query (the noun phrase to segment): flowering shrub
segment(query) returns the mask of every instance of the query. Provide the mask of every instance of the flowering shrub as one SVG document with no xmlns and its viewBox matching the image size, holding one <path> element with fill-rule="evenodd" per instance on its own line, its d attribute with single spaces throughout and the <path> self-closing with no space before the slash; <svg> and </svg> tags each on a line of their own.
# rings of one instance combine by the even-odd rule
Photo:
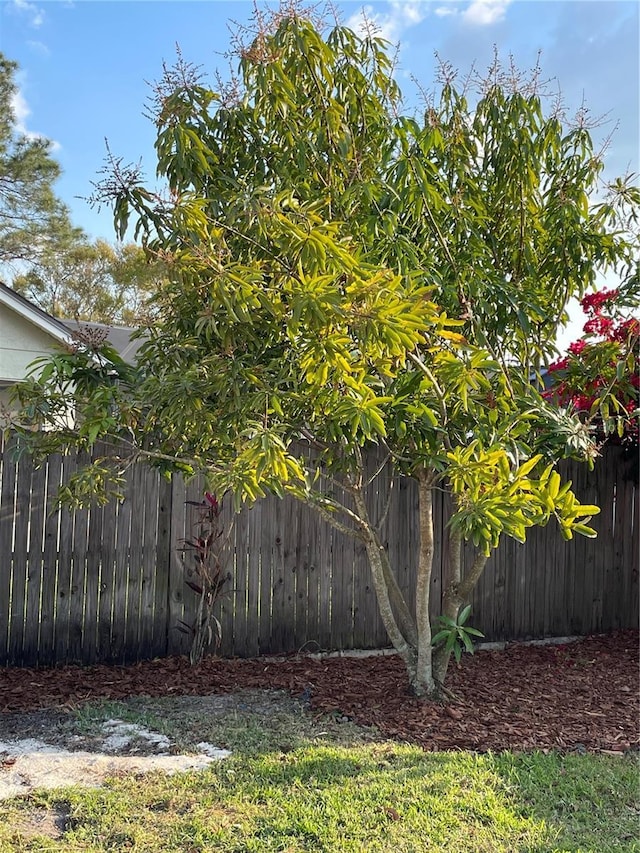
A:
<svg viewBox="0 0 640 853">
<path fill-rule="evenodd" d="M 583 336 L 569 346 L 567 354 L 548 366 L 549 387 L 544 395 L 577 412 L 594 430 L 602 441 L 609 439 L 628 445 L 637 445 L 639 441 L 639 398 L 640 380 L 638 354 L 640 331 L 640 320 L 630 313 L 637 304 L 636 290 L 629 293 L 621 288 L 602 290 L 585 296 L 580 302 L 587 319 L 583 328 Z"/>
</svg>

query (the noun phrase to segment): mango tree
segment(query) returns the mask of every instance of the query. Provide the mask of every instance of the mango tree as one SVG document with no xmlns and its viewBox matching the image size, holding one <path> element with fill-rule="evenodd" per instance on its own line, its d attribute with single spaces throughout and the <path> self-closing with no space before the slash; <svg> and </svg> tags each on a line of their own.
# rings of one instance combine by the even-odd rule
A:
<svg viewBox="0 0 640 853">
<path fill-rule="evenodd" d="M 372 35 L 360 37 L 340 25 L 326 31 L 288 3 L 285 12 L 259 17 L 257 34 L 239 50 L 239 78 L 213 90 L 182 60 L 164 75 L 155 92 L 157 171 L 168 189 L 162 197 L 146 186 L 138 172 L 116 161 L 97 198 L 113 202 L 116 228 L 121 237 L 132 220 L 150 256 L 161 259 L 170 271 L 153 304 L 158 321 L 149 330 L 133 373 L 112 353 L 86 345 L 56 357 L 40 378 L 21 390 L 32 417 L 54 422 L 73 396 L 77 426 L 29 436 L 49 446 L 63 442 L 85 445 L 110 436 L 131 448 L 127 459 L 145 459 L 169 472 L 204 473 L 211 491 L 233 494 L 237 507 L 270 494 L 292 494 L 311 505 L 334 527 L 364 542 L 384 627 L 407 668 L 411 687 L 418 696 L 441 696 L 450 654 L 469 639 L 467 605 L 488 558 L 504 534 L 524 542 L 528 528 L 555 520 L 566 537 L 596 535 L 587 523 L 598 507 L 581 506 L 554 466 L 570 455 L 592 460 L 598 452 L 587 427 L 576 417 L 542 398 L 536 373 L 548 360 L 570 296 L 585 294 L 603 264 L 624 271 L 634 248 L 629 234 L 589 201 L 602 167 L 583 123 L 566 129 L 535 82 L 494 66 L 469 102 L 445 66 L 440 95 L 419 114 L 405 114 L 385 42 Z M 405 598 L 367 500 L 367 486 L 384 471 L 386 484 L 399 474 L 417 480 L 420 502 L 420 548 L 416 588 Z M 452 497 L 447 529 L 449 561 L 442 618 L 434 632 L 429 619 L 430 577 L 434 553 L 433 490 L 446 489 Z M 83 474 L 76 485 L 88 495 L 117 475 L 122 456 Z M 462 549 L 466 540 L 476 549 L 471 567 L 463 572 Z M 369 471 L 366 450 L 377 446 L 381 464 Z"/>
</svg>

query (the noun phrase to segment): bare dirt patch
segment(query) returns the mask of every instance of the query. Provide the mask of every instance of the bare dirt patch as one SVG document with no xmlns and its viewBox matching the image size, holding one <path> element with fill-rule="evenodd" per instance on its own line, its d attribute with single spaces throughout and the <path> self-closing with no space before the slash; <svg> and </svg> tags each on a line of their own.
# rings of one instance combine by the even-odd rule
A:
<svg viewBox="0 0 640 853">
<path fill-rule="evenodd" d="M 313 737 L 321 730 L 303 702 L 284 691 L 250 689 L 228 694 L 214 694 L 207 696 L 129 697 L 123 702 L 97 702 L 85 704 L 74 710 L 43 709 L 35 711 L 0 713 L 0 800 L 29 793 L 38 788 L 52 789 L 74 785 L 97 787 L 107 778 L 125 774 L 157 771 L 170 773 L 201 769 L 227 756 L 237 743 L 252 750 L 272 749 L 287 751 L 309 736 Z M 348 738 L 353 726 L 336 726 Z"/>
<path fill-rule="evenodd" d="M 69 826 L 69 813 L 62 804 L 58 803 L 53 808 L 34 807 L 27 813 L 21 816 L 13 828 L 14 832 L 22 842 L 28 842 L 34 838 L 44 836 L 53 840 L 58 840 L 62 839 Z"/>
</svg>

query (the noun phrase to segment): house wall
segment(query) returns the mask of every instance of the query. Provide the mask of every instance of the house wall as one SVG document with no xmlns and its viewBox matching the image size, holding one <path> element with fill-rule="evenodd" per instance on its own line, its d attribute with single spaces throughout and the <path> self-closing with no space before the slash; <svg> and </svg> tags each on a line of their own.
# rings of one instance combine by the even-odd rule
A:
<svg viewBox="0 0 640 853">
<path fill-rule="evenodd" d="M 24 379 L 28 371 L 28 366 L 34 359 L 51 354 L 58 346 L 57 341 L 49 334 L 5 305 L 0 304 L 0 384 L 12 383 Z"/>
<path fill-rule="evenodd" d="M 0 429 L 6 427 L 11 411 L 15 416 L 15 405 L 9 406 L 12 385 L 25 378 L 30 368 L 30 364 L 37 358 L 52 354 L 59 346 L 58 341 L 51 335 L 7 306 L 0 303 Z"/>
</svg>

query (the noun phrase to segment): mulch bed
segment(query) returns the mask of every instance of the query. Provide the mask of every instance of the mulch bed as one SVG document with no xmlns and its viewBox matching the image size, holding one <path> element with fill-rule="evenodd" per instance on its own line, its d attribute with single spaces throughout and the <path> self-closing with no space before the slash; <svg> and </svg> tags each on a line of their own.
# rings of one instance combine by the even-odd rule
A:
<svg viewBox="0 0 640 853">
<path fill-rule="evenodd" d="M 159 659 L 128 666 L 69 666 L 53 669 L 0 668 L 0 712 L 30 711 L 42 708 L 71 708 L 89 700 L 150 696 L 202 695 L 248 688 L 284 689 L 308 699 L 312 710 L 347 717 L 364 726 L 375 726 L 384 736 L 418 744 L 427 750 L 468 749 L 479 751 L 521 750 L 600 751 L 623 752 L 639 748 L 639 634 L 633 630 L 602 636 L 594 636 L 564 645 L 533 646 L 514 643 L 499 651 L 479 651 L 451 668 L 447 684 L 457 698 L 447 705 L 419 701 L 408 694 L 405 669 L 397 656 L 314 658 L 306 656 L 224 660 L 210 657 L 193 669 L 184 657 Z"/>
</svg>

